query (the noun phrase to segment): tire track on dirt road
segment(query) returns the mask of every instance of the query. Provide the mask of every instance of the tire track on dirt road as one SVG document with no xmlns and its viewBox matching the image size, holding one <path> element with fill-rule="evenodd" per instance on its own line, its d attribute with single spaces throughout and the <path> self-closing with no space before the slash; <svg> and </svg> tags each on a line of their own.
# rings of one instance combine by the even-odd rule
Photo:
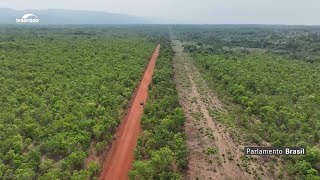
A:
<svg viewBox="0 0 320 180">
<path fill-rule="evenodd" d="M 134 149 L 136 145 L 139 134 L 141 130 L 140 121 L 143 112 L 144 106 L 140 104 L 142 101 L 146 102 L 148 94 L 148 87 L 151 81 L 155 66 L 157 58 L 159 54 L 160 48 L 160 44 L 158 44 L 154 51 L 146 70 L 135 95 L 128 113 L 120 124 L 115 136 L 116 140 L 112 144 L 111 150 L 104 164 L 104 166 L 100 176 L 100 180 L 123 180 L 128 179 L 128 172 L 132 167 L 132 163 L 134 159 Z"/>
</svg>

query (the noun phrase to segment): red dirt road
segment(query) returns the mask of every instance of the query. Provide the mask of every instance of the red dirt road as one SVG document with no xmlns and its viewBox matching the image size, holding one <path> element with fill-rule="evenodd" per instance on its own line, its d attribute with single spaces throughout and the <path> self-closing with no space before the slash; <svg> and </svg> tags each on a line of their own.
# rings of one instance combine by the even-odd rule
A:
<svg viewBox="0 0 320 180">
<path fill-rule="evenodd" d="M 151 58 L 142 80 L 137 90 L 135 95 L 128 113 L 121 123 L 121 124 L 116 134 L 116 141 L 113 142 L 110 153 L 104 166 L 100 178 L 102 180 L 123 180 L 128 179 L 128 172 L 132 167 L 132 163 L 134 159 L 133 151 L 137 143 L 138 136 L 141 130 L 140 121 L 143 111 L 144 106 L 139 104 L 142 101 L 146 102 L 148 94 L 148 85 L 150 84 L 154 70 L 156 61 L 159 53 L 160 48 L 160 44 L 158 44 Z"/>
</svg>

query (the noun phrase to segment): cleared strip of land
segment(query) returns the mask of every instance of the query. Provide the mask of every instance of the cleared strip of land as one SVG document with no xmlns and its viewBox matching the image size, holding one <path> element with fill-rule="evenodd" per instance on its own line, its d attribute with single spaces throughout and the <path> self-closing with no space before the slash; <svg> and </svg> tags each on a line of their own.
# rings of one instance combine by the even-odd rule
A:
<svg viewBox="0 0 320 180">
<path fill-rule="evenodd" d="M 232 139 L 226 128 L 225 128 L 213 118 L 209 111 L 221 111 L 227 114 L 227 110 L 224 109 L 223 104 L 210 90 L 206 83 L 202 78 L 196 66 L 192 64 L 192 60 L 188 53 L 183 52 L 183 47 L 181 41 L 173 40 L 173 48 L 175 52 L 173 63 L 175 75 L 175 81 L 179 95 L 179 99 L 180 103 L 184 109 L 186 117 L 185 129 L 188 152 L 188 169 L 186 173 L 186 179 L 259 179 L 259 177 L 265 179 L 273 179 L 268 174 L 264 168 L 258 172 L 259 164 L 247 160 L 244 156 L 242 144 Z"/>
<path fill-rule="evenodd" d="M 116 134 L 116 139 L 113 143 L 110 153 L 104 165 L 103 170 L 101 174 L 100 179 L 104 179 L 108 180 L 117 179 L 117 180 L 128 179 L 128 173 L 132 166 L 132 163 L 134 159 L 134 155 L 133 152 L 137 142 L 138 136 L 141 130 L 140 121 L 143 111 L 144 107 L 145 106 L 141 105 L 142 100 L 145 104 L 148 96 L 148 86 L 151 82 L 157 58 L 159 54 L 160 48 L 160 43 L 156 48 L 151 58 L 148 66 L 145 72 L 142 80 L 135 95 L 128 113 L 120 125 L 118 130 Z"/>
</svg>

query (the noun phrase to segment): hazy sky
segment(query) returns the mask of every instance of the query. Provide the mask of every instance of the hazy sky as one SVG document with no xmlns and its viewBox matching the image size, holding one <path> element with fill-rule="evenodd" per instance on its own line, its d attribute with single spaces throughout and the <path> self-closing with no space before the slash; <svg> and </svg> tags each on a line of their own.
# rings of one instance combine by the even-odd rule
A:
<svg viewBox="0 0 320 180">
<path fill-rule="evenodd" d="M 46 9 L 50 8 L 88 10 L 93 10 L 128 14 L 147 17 L 156 17 L 176 20 L 183 23 L 203 23 L 226 24 L 316 24 L 320 25 L 320 0 L 0 0 L 0 8 L 29 9 Z"/>
</svg>

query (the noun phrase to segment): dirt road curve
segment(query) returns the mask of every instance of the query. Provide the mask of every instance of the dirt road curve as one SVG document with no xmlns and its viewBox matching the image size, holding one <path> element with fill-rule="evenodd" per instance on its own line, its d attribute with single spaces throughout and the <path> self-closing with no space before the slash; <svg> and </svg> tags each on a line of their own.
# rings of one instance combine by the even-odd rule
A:
<svg viewBox="0 0 320 180">
<path fill-rule="evenodd" d="M 127 115 L 123 120 L 116 134 L 116 141 L 113 142 L 111 150 L 107 160 L 103 168 L 100 178 L 102 180 L 119 180 L 128 179 L 128 173 L 132 166 L 132 163 L 134 159 L 134 155 L 133 152 L 136 145 L 138 136 L 141 130 L 140 121 L 143 111 L 144 106 L 139 103 L 142 101 L 146 102 L 148 93 L 148 85 L 150 84 L 155 66 L 156 60 L 158 56 L 160 48 L 160 43 L 156 48 L 152 56 L 144 75 L 142 80 L 136 92 L 136 94 L 133 98 L 131 106 Z"/>
</svg>

